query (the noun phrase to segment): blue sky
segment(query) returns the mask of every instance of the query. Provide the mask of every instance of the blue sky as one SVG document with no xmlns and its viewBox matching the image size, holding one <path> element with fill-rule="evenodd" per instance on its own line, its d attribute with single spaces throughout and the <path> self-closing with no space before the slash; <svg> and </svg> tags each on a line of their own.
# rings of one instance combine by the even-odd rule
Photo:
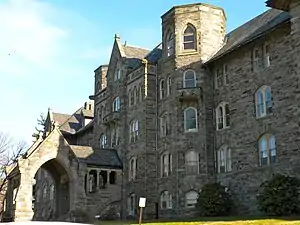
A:
<svg viewBox="0 0 300 225">
<path fill-rule="evenodd" d="M 70 114 L 83 105 L 84 101 L 88 100 L 88 96 L 93 93 L 93 87 L 94 71 L 99 65 L 108 63 L 115 33 L 120 33 L 122 42 L 127 41 L 127 44 L 151 49 L 159 43 L 161 38 L 161 15 L 175 5 L 197 3 L 191 0 L 154 0 L 150 1 L 132 0 L 112 0 L 108 1 L 92 0 L 0 0 L 0 28 L 1 32 L 0 45 L 0 101 L 1 105 L 0 116 L 0 132 L 4 132 L 19 140 L 24 140 L 30 143 L 32 139 L 31 135 L 36 124 L 36 120 L 40 113 L 46 113 L 49 106 L 55 112 L 68 113 Z M 227 16 L 227 31 L 230 31 L 266 10 L 264 0 L 239 1 L 235 0 L 204 0 L 200 2 L 216 5 L 224 8 Z"/>
</svg>

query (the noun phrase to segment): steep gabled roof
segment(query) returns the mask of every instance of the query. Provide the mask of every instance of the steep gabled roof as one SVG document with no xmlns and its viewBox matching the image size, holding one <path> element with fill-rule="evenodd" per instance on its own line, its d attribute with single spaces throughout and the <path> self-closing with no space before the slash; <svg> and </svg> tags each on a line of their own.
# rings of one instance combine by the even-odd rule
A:
<svg viewBox="0 0 300 225">
<path fill-rule="evenodd" d="M 52 114 L 53 116 L 53 120 L 59 124 L 60 125 L 64 124 L 64 123 L 72 116 L 68 114 L 56 113 L 53 112 Z"/>
<path fill-rule="evenodd" d="M 81 118 L 81 111 L 83 107 L 81 107 L 72 115 L 61 125 L 59 127 L 62 132 L 73 134 L 77 131 L 82 127 Z"/>
<path fill-rule="evenodd" d="M 277 26 L 291 19 L 289 13 L 280 10 L 274 9 L 270 9 L 265 12 L 239 27 L 234 30 L 226 35 L 227 38 L 226 43 L 209 61 L 204 64 L 206 64 L 211 62 L 246 44 L 250 42 L 276 27 Z"/>
<path fill-rule="evenodd" d="M 99 166 L 103 167 L 112 168 L 116 168 L 120 169 L 122 168 L 122 164 L 116 150 L 112 149 L 98 149 L 87 146 L 83 146 L 71 145 L 70 146 L 77 157 L 80 160 L 84 162 L 89 165 Z"/>
<path fill-rule="evenodd" d="M 131 46 L 125 45 L 123 45 L 124 52 L 126 56 L 126 58 L 133 58 L 142 59 L 151 51 L 143 48 Z"/>
</svg>

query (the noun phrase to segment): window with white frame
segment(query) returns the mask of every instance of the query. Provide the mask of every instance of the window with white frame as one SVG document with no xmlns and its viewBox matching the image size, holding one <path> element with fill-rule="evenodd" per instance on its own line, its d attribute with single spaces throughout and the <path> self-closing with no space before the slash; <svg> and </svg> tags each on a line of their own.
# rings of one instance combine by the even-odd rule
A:
<svg viewBox="0 0 300 225">
<path fill-rule="evenodd" d="M 116 69 L 115 71 L 114 80 L 116 81 L 120 79 L 121 77 L 121 69 Z"/>
<path fill-rule="evenodd" d="M 120 104 L 121 106 L 120 102 L 120 98 L 118 97 L 116 97 L 113 102 L 113 112 L 114 112 L 120 111 Z"/>
<path fill-rule="evenodd" d="M 129 195 L 128 200 L 128 215 L 133 216 L 137 216 L 137 208 L 138 210 L 137 203 L 137 198 L 135 194 L 133 193 Z"/>
<path fill-rule="evenodd" d="M 264 60 L 264 66 L 265 68 L 270 66 L 270 48 L 268 43 L 265 43 L 264 46 L 263 50 Z"/>
<path fill-rule="evenodd" d="M 253 66 L 252 64 L 253 70 L 253 71 L 257 71 L 260 68 L 261 64 L 261 59 L 260 52 L 258 48 L 255 48 L 253 51 L 252 56 L 252 60 Z"/>
<path fill-rule="evenodd" d="M 170 30 L 167 32 L 166 39 L 166 45 L 167 55 L 168 57 L 173 55 L 174 53 L 174 39 L 173 35 Z"/>
<path fill-rule="evenodd" d="M 196 30 L 194 26 L 190 24 L 188 24 L 183 33 L 183 37 L 182 39 L 183 43 L 182 44 L 183 50 L 196 50 Z"/>
<path fill-rule="evenodd" d="M 183 87 L 186 88 L 192 88 L 196 87 L 196 74 L 194 70 L 188 70 L 184 72 L 183 81 Z"/>
<path fill-rule="evenodd" d="M 185 156 L 186 172 L 188 174 L 198 174 L 199 172 L 199 170 L 200 158 L 198 153 L 194 151 L 188 151 Z"/>
<path fill-rule="evenodd" d="M 119 128 L 120 127 L 117 126 L 113 127 L 111 134 L 111 147 L 112 147 L 116 146 L 120 144 L 120 139 Z"/>
<path fill-rule="evenodd" d="M 139 121 L 137 120 L 135 120 L 131 122 L 130 127 L 130 142 L 133 143 L 137 141 L 138 140 L 139 132 Z"/>
<path fill-rule="evenodd" d="M 172 93 L 172 78 L 170 75 L 167 79 L 167 95 L 171 95 Z"/>
<path fill-rule="evenodd" d="M 169 113 L 163 113 L 161 117 L 160 118 L 160 133 L 161 137 L 167 136 L 167 135 L 171 134 L 171 126 L 170 115 L 167 114 Z"/>
<path fill-rule="evenodd" d="M 269 86 L 262 86 L 262 87 L 258 89 L 255 95 L 255 99 L 256 103 L 255 102 L 256 108 L 256 117 L 259 118 L 260 118 L 273 113 L 273 103 L 271 89 Z"/>
<path fill-rule="evenodd" d="M 163 99 L 165 94 L 164 87 L 164 80 L 161 80 L 160 83 L 159 87 L 160 91 L 160 99 Z"/>
<path fill-rule="evenodd" d="M 105 147 L 107 144 L 107 138 L 106 134 L 101 134 L 100 139 L 100 148 L 105 148 Z"/>
<path fill-rule="evenodd" d="M 220 129 L 228 128 L 230 125 L 230 115 L 229 104 L 224 102 L 223 102 L 219 104 L 216 110 L 216 118 L 217 130 L 222 130 Z"/>
<path fill-rule="evenodd" d="M 130 160 L 129 165 L 129 182 L 130 180 L 134 180 L 136 179 L 137 171 L 137 159 L 136 157 L 132 157 Z"/>
<path fill-rule="evenodd" d="M 275 163 L 276 161 L 276 145 L 275 136 L 271 134 L 266 133 L 260 137 L 258 141 L 259 156 L 260 162 L 258 163 L 262 166 L 265 165 L 269 165 Z"/>
<path fill-rule="evenodd" d="M 168 192 L 170 191 L 163 191 L 160 196 L 161 208 L 162 209 L 172 209 L 172 195 Z"/>
<path fill-rule="evenodd" d="M 193 132 L 198 130 L 197 112 L 197 109 L 193 107 L 190 107 L 184 110 L 184 128 L 185 132 Z"/>
<path fill-rule="evenodd" d="M 166 152 L 161 155 L 161 173 L 162 177 L 167 177 L 171 174 L 172 170 L 172 155 L 170 153 Z"/>
<path fill-rule="evenodd" d="M 217 152 L 217 167 L 218 173 L 223 173 L 228 172 L 232 170 L 231 155 L 231 149 L 227 146 L 222 146 Z"/>
<path fill-rule="evenodd" d="M 191 191 L 187 192 L 185 196 L 186 208 L 195 208 L 196 204 L 197 204 L 198 196 L 198 192 L 197 192 L 193 190 L 189 190 Z"/>
</svg>

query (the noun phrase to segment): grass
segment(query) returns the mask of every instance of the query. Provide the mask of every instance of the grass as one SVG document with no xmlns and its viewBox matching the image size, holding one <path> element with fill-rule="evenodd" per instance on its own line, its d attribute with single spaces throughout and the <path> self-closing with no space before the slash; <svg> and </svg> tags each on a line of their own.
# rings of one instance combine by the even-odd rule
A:
<svg viewBox="0 0 300 225">
<path fill-rule="evenodd" d="M 190 221 L 172 221 L 150 222 L 142 222 L 142 224 L 153 225 L 300 225 L 300 218 L 276 218 L 272 219 L 260 218 L 251 218 L 246 219 L 240 218 L 201 218 L 201 219 Z M 118 221 L 110 222 L 102 221 L 97 224 L 102 225 L 136 225 L 139 223 L 136 221 L 132 222 L 126 221 Z"/>
</svg>

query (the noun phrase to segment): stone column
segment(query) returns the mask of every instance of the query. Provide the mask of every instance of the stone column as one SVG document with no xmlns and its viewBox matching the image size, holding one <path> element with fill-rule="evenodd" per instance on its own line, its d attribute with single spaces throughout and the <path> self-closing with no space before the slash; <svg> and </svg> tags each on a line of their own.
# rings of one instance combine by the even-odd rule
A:
<svg viewBox="0 0 300 225">
<path fill-rule="evenodd" d="M 87 178 L 86 183 L 87 181 L 86 186 L 86 190 L 87 188 L 86 192 L 89 193 L 90 187 L 89 183 L 90 177 L 90 169 L 87 169 Z"/>
<path fill-rule="evenodd" d="M 98 190 L 101 188 L 99 187 L 100 181 L 100 174 L 99 169 L 96 169 L 96 183 L 97 181 L 96 185 L 96 189 Z"/>
<path fill-rule="evenodd" d="M 111 184 L 110 183 L 110 172 L 112 171 L 108 170 L 107 173 L 107 185 Z"/>
<path fill-rule="evenodd" d="M 32 179 L 29 179 L 30 176 L 26 176 L 26 171 L 25 173 L 21 173 L 21 179 L 19 189 L 17 193 L 16 200 L 15 217 L 15 221 L 28 221 L 32 220 L 34 213 L 32 209 Z"/>
</svg>

